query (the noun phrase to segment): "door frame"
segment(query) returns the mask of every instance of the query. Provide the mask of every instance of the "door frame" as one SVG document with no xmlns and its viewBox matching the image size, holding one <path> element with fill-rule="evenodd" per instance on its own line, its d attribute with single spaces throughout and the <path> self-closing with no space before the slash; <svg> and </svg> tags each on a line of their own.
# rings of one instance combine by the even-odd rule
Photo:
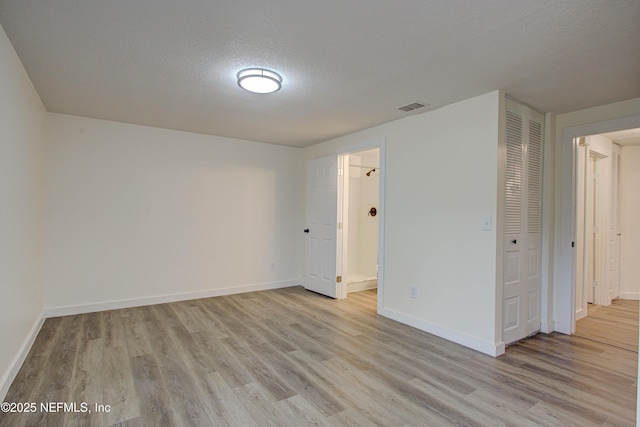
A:
<svg viewBox="0 0 640 427">
<path fill-rule="evenodd" d="M 561 154 L 561 192 L 560 205 L 561 209 L 560 214 L 559 231 L 556 235 L 554 245 L 556 252 L 554 259 L 555 268 L 554 281 L 554 304 L 555 308 L 554 325 L 555 331 L 566 334 L 575 334 L 576 280 L 576 247 L 575 249 L 577 223 L 576 218 L 577 148 L 578 138 L 589 135 L 593 135 L 622 130 L 632 129 L 640 127 L 640 114 L 621 118 L 589 123 L 563 129 L 561 141 L 559 141 Z"/>
<path fill-rule="evenodd" d="M 589 168 L 585 177 L 585 184 L 587 189 L 585 205 L 592 213 L 585 211 L 585 219 L 590 219 L 591 224 L 585 224 L 583 239 L 585 254 L 585 273 L 588 266 L 586 262 L 587 257 L 591 254 L 592 274 L 587 276 L 597 283 L 599 287 L 593 288 L 593 283 L 586 283 L 587 287 L 592 286 L 591 293 L 593 304 L 602 305 L 609 305 L 610 301 L 606 301 L 605 290 L 606 278 L 605 274 L 606 260 L 608 259 L 605 234 L 608 238 L 608 212 L 610 205 L 604 186 L 608 182 L 601 172 L 602 166 L 601 161 L 609 157 L 591 148 L 587 148 L 586 156 L 589 163 Z M 598 231 L 594 237 L 593 227 L 597 227 Z M 592 247 L 592 252 L 588 251 L 589 243 Z M 593 172 L 590 168 L 593 161 Z M 606 291 L 608 296 L 608 285 Z"/>
<path fill-rule="evenodd" d="M 377 214 L 379 218 L 378 225 L 378 276 L 377 299 L 377 313 L 381 314 L 383 309 L 384 293 L 384 273 L 385 257 L 384 253 L 385 245 L 385 216 L 386 206 L 385 202 L 386 184 L 386 137 L 380 137 L 371 140 L 339 148 L 337 154 L 339 159 L 338 164 L 340 169 L 344 169 L 344 164 L 343 160 L 346 155 L 377 148 L 379 149 L 379 208 Z M 343 254 L 342 234 L 345 230 L 341 228 L 336 244 L 337 274 L 342 276 L 343 270 L 342 262 Z M 343 191 L 345 186 L 344 173 L 339 173 L 338 188 L 338 214 L 339 222 L 343 221 L 341 208 Z M 347 291 L 346 286 L 342 287 L 343 296 L 338 296 L 345 299 Z"/>
<path fill-rule="evenodd" d="M 608 252 L 607 244 L 609 235 L 608 222 L 610 208 L 609 197 L 610 176 L 604 172 L 602 160 L 611 159 L 606 150 L 600 150 L 597 144 L 593 145 L 588 137 L 581 137 L 578 143 L 578 154 L 580 158 L 576 163 L 577 167 L 576 210 L 576 311 L 575 321 L 580 320 L 588 315 L 588 304 L 606 305 L 610 304 L 605 295 L 606 271 Z M 594 235 L 594 227 L 598 228 L 598 233 Z M 596 281 L 600 286 L 594 287 Z"/>
<path fill-rule="evenodd" d="M 610 211 L 609 228 L 610 235 L 607 244 L 609 255 L 607 261 L 605 275 L 606 273 L 609 285 L 608 294 L 609 299 L 620 298 L 620 267 L 621 245 L 621 225 L 620 221 L 621 217 L 620 188 L 620 164 L 621 146 L 614 142 L 612 148 L 611 159 L 611 163 L 609 188 L 611 201 Z M 613 279 L 610 275 L 612 261 L 613 259 L 614 273 Z M 611 287 L 612 283 L 617 285 L 613 288 Z"/>
</svg>

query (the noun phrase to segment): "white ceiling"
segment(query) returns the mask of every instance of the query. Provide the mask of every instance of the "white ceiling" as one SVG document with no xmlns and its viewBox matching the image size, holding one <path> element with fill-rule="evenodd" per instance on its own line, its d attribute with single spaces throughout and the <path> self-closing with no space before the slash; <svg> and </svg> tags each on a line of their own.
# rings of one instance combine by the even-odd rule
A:
<svg viewBox="0 0 640 427">
<path fill-rule="evenodd" d="M 290 0 L 138 0 L 134 1 L 44 0 L 0 0 L 0 21 L 22 61 L 48 111 L 294 146 L 305 146 L 407 116 L 396 108 L 418 101 L 430 104 L 429 110 L 500 88 L 542 111 L 560 113 L 640 97 L 640 0 L 334 0 L 312 1 Z M 283 89 L 272 95 L 255 95 L 238 88 L 234 74 L 248 66 L 264 66 L 283 75 Z"/>
<path fill-rule="evenodd" d="M 604 136 L 610 139 L 618 144 L 622 146 L 640 146 L 640 128 L 632 129 L 613 132 L 602 134 Z"/>
</svg>

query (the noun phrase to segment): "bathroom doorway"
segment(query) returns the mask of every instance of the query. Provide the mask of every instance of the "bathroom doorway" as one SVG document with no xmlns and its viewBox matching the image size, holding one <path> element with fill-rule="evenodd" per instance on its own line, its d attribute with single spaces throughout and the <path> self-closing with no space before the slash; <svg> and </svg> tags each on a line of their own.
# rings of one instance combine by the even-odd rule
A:
<svg viewBox="0 0 640 427">
<path fill-rule="evenodd" d="M 378 286 L 379 237 L 380 205 L 380 148 L 374 148 L 342 155 L 343 183 L 341 206 L 342 210 L 342 280 L 347 294 L 355 292 L 376 290 Z"/>
</svg>

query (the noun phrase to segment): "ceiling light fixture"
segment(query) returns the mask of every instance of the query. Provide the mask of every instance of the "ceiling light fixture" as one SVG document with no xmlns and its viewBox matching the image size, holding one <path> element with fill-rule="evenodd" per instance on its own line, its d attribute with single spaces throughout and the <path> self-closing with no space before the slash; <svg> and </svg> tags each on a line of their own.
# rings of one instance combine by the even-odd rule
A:
<svg viewBox="0 0 640 427">
<path fill-rule="evenodd" d="M 238 85 L 245 90 L 255 93 L 263 94 L 276 92 L 281 89 L 282 77 L 278 74 L 270 70 L 259 68 L 248 68 L 237 73 Z"/>
</svg>

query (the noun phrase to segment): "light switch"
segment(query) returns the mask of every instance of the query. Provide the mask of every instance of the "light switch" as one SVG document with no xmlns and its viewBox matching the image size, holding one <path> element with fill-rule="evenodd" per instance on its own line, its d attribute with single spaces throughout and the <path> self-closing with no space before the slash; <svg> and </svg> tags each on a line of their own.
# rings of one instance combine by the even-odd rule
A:
<svg viewBox="0 0 640 427">
<path fill-rule="evenodd" d="M 490 216 L 484 216 L 482 219 L 482 230 L 485 231 L 491 231 L 492 229 L 492 217 Z"/>
</svg>

